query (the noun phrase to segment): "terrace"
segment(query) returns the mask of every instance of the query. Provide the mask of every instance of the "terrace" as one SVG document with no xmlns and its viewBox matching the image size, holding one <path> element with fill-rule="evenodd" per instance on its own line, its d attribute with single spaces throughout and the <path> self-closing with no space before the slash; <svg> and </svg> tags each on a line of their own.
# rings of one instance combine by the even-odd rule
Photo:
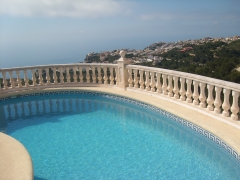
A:
<svg viewBox="0 0 240 180">
<path fill-rule="evenodd" d="M 6 98 L 19 95 L 41 92 L 76 90 L 103 92 L 122 96 L 138 100 L 143 102 L 160 108 L 178 116 L 190 122 L 187 126 L 192 126 L 192 128 L 210 138 L 209 132 L 215 135 L 224 141 L 219 143 L 240 161 L 240 132 L 239 109 L 239 99 L 240 85 L 238 84 L 215 79 L 187 73 L 157 68 L 133 65 L 129 65 L 128 61 L 125 57 L 125 51 L 120 52 L 121 57 L 118 61 L 118 64 L 92 64 L 78 63 L 72 64 L 50 65 L 16 68 L 0 69 L 0 76 L 3 80 L 0 90 L 0 98 Z M 18 106 L 11 111 L 17 111 Z M 212 141 L 218 142 L 217 138 Z M 195 125 L 202 128 L 197 128 L 193 125 Z M 0 108 L 0 113 L 4 112 Z"/>
</svg>

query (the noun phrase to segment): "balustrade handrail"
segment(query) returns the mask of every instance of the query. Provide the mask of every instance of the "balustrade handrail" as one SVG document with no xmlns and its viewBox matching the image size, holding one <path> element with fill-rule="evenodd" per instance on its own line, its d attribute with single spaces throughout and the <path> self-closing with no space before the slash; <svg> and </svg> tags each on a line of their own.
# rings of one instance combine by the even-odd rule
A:
<svg viewBox="0 0 240 180">
<path fill-rule="evenodd" d="M 194 74 L 183 72 L 172 70 L 165 69 L 159 68 L 150 67 L 135 65 L 129 65 L 128 64 L 127 69 L 133 69 L 142 70 L 146 71 L 146 70 L 150 72 L 156 72 L 163 73 L 167 75 L 176 76 L 182 78 L 190 79 L 194 81 L 204 82 L 205 83 L 210 84 L 214 86 L 218 86 L 223 88 L 230 89 L 235 91 L 239 91 L 240 93 L 240 84 L 230 82 L 213 78 L 208 77 Z"/>
<path fill-rule="evenodd" d="M 45 65 L 29 66 L 20 67 L 6 68 L 2 68 L 1 67 L 0 72 L 3 71 L 12 71 L 28 69 L 30 70 L 31 69 L 45 68 L 62 67 L 74 67 L 78 66 L 89 67 L 117 67 L 117 64 L 112 64 L 96 63 L 73 63 L 71 64 L 53 64 Z"/>
</svg>

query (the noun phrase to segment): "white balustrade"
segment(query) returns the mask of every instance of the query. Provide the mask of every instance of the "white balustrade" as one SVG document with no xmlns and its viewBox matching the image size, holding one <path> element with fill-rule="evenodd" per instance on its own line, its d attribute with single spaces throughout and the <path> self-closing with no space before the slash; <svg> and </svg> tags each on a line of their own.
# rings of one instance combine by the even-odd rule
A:
<svg viewBox="0 0 240 180">
<path fill-rule="evenodd" d="M 207 111 L 212 111 L 225 117 L 231 117 L 232 120 L 238 120 L 239 108 L 240 85 L 238 84 L 215 79 L 187 73 L 158 68 L 133 65 L 128 65 L 123 52 L 117 64 L 97 64 L 93 63 L 89 64 L 82 63 L 78 64 L 54 65 L 50 65 L 16 68 L 0 69 L 0 75 L 2 83 L 0 87 L 0 97 L 8 92 L 35 89 L 33 88 L 39 89 L 48 87 L 63 87 L 72 84 L 71 86 L 79 84 L 88 84 L 117 86 L 126 90 L 133 87 L 134 84 L 134 90 L 145 90 L 149 93 L 157 92 L 156 95 L 161 96 L 167 95 L 169 99 L 174 97 L 175 101 L 183 101 L 199 106 Z M 31 74 L 32 78 L 29 78 L 30 72 Z"/>
</svg>

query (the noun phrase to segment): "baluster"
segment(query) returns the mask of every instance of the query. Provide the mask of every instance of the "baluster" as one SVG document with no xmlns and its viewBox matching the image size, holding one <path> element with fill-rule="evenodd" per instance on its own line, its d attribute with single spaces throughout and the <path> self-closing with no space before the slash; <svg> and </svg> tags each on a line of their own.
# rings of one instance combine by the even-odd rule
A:
<svg viewBox="0 0 240 180">
<path fill-rule="evenodd" d="M 96 76 L 95 67 L 92 67 L 92 83 L 96 83 L 97 77 Z"/>
<path fill-rule="evenodd" d="M 66 69 L 66 82 L 68 83 L 72 82 L 71 81 L 70 72 L 69 74 L 70 68 L 68 66 Z"/>
<path fill-rule="evenodd" d="M 19 88 L 22 87 L 22 81 L 20 77 L 20 71 L 18 70 L 16 71 L 17 77 L 17 83 Z"/>
<path fill-rule="evenodd" d="M 134 69 L 134 88 L 138 88 L 138 82 L 139 82 L 138 78 L 137 74 L 138 76 L 138 70 L 136 69 Z"/>
<path fill-rule="evenodd" d="M 186 94 L 187 98 L 186 100 L 188 103 L 192 103 L 192 89 L 191 91 L 192 80 L 188 79 L 186 80 L 187 86 L 187 90 Z"/>
<path fill-rule="evenodd" d="M 143 72 L 144 74 L 143 70 L 139 70 L 140 78 L 139 85 L 140 83 L 140 89 L 143 90 L 144 88 L 144 83 Z"/>
<path fill-rule="evenodd" d="M 162 88 L 163 92 L 164 95 L 168 95 L 167 88 L 167 78 L 166 80 L 167 76 L 168 75 L 162 74 L 163 82 Z"/>
<path fill-rule="evenodd" d="M 209 111 L 213 111 L 213 104 L 214 100 L 213 95 L 212 89 L 213 91 L 213 85 L 208 84 L 207 86 L 208 92 L 208 96 L 207 101 L 208 105 L 207 108 Z"/>
<path fill-rule="evenodd" d="M 168 91 L 168 95 L 169 97 L 173 97 L 173 91 L 172 93 L 173 89 L 172 80 L 173 77 L 169 75 L 168 78 L 168 85 L 167 89 Z"/>
<path fill-rule="evenodd" d="M 215 108 L 214 107 L 214 112 L 220 114 L 221 112 L 221 108 L 220 107 L 222 103 L 220 97 L 220 93 L 221 95 L 222 88 L 215 86 L 216 97 L 215 98 L 214 104 Z"/>
<path fill-rule="evenodd" d="M 199 87 L 199 82 L 197 81 L 193 81 L 194 88 L 193 99 L 194 97 L 193 103 L 194 105 L 198 105 L 199 103 L 199 99 L 198 101 L 199 96 L 198 85 Z"/>
<path fill-rule="evenodd" d="M 81 72 L 80 74 L 81 70 L 81 67 L 78 66 L 76 69 L 76 72 L 78 75 L 78 80 L 80 81 L 77 81 L 81 83 Z M 77 73 L 77 72 L 78 72 L 79 73 Z"/>
<path fill-rule="evenodd" d="M 118 68 L 115 68 L 115 80 L 117 86 L 118 84 Z"/>
<path fill-rule="evenodd" d="M 50 84 L 50 77 L 49 72 L 49 68 L 47 68 L 45 69 L 46 75 L 46 83 L 49 84 Z"/>
<path fill-rule="evenodd" d="M 185 86 L 185 78 L 182 78 L 181 76 L 180 80 L 181 84 L 180 93 L 181 97 L 180 95 L 180 100 L 185 101 L 186 100 L 185 93 L 186 95 Z"/>
<path fill-rule="evenodd" d="M 60 84 L 63 83 L 64 83 L 63 69 L 62 67 L 59 67 L 60 79 Z"/>
<path fill-rule="evenodd" d="M 178 84 L 179 78 L 175 76 L 173 77 L 174 83 L 174 87 L 173 91 L 174 93 L 174 97 L 175 99 L 179 99 L 179 89 Z"/>
<path fill-rule="evenodd" d="M 25 87 L 28 87 L 29 85 L 29 80 L 27 74 L 27 70 L 26 69 L 22 72 L 24 72 L 24 77 Z"/>
<path fill-rule="evenodd" d="M 73 68 L 73 82 L 76 83 L 78 82 L 78 79 L 76 71 L 77 71 L 77 67 L 73 67 L 72 70 Z"/>
<path fill-rule="evenodd" d="M 53 72 L 53 78 L 52 76 L 53 80 L 53 83 L 56 84 L 59 82 L 57 80 L 56 67 L 54 67 L 52 68 Z"/>
<path fill-rule="evenodd" d="M 83 75 L 83 68 L 81 67 L 79 67 L 79 75 L 80 83 L 83 83 L 84 76 Z"/>
<path fill-rule="evenodd" d="M 96 83 L 100 83 L 99 80 L 100 82 L 100 78 L 99 69 L 101 68 L 97 67 L 96 68 L 96 72 L 95 70 L 96 74 Z"/>
<path fill-rule="evenodd" d="M 151 78 L 150 87 L 151 85 L 151 91 L 154 92 L 155 92 L 155 88 L 156 84 L 155 79 L 155 72 L 150 72 Z"/>
<path fill-rule="evenodd" d="M 14 88 L 15 88 L 15 84 L 12 73 L 14 72 L 10 71 L 9 70 L 10 79 L 11 87 Z"/>
<path fill-rule="evenodd" d="M 146 79 L 145 81 L 146 91 L 149 91 L 150 89 L 149 84 L 150 86 L 149 77 L 149 71 L 145 71 L 145 75 Z"/>
<path fill-rule="evenodd" d="M 206 99 L 205 91 L 206 83 L 201 83 L 203 82 L 199 83 L 200 89 L 200 94 L 199 98 L 200 102 L 200 107 L 205 108 L 206 106 L 206 101 L 205 103 Z"/>
<path fill-rule="evenodd" d="M 15 88 L 15 83 L 13 77 L 13 72 L 11 71 L 9 71 L 10 79 L 11 87 L 14 88 Z"/>
<path fill-rule="evenodd" d="M 102 84 L 103 82 L 103 78 L 102 73 L 101 69 L 102 71 L 101 67 L 96 68 L 98 69 L 98 83 Z"/>
<path fill-rule="evenodd" d="M 238 120 L 238 116 L 239 108 L 238 104 L 239 92 L 233 91 L 232 90 L 233 102 L 231 108 L 231 113 L 232 111 L 231 118 L 233 120 Z"/>
<path fill-rule="evenodd" d="M 42 85 L 43 85 L 43 78 L 42 73 L 42 69 L 40 69 L 38 70 L 39 76 L 39 84 Z"/>
<path fill-rule="evenodd" d="M 228 117 L 229 115 L 229 111 L 230 107 L 229 98 L 230 90 L 228 89 L 223 89 L 224 98 L 223 105 L 222 103 L 223 113 L 222 111 L 223 116 Z"/>
<path fill-rule="evenodd" d="M 133 82 L 132 77 L 132 69 L 128 69 L 129 75 L 128 84 L 129 82 L 129 87 L 133 87 L 132 82 Z"/>
<path fill-rule="evenodd" d="M 90 75 L 89 70 L 90 72 L 90 67 L 86 67 L 85 69 L 86 71 L 86 83 L 90 83 Z"/>
<path fill-rule="evenodd" d="M 108 78 L 107 71 L 107 67 L 105 67 L 103 68 L 104 74 L 104 84 L 108 84 Z"/>
<path fill-rule="evenodd" d="M 156 83 L 157 93 L 160 93 L 158 94 L 162 93 L 162 87 L 160 79 L 161 77 L 161 73 L 156 73 L 156 77 L 157 81 Z"/>
<path fill-rule="evenodd" d="M 114 78 L 113 71 L 113 67 L 111 67 L 109 68 L 110 74 L 110 84 L 113 85 L 114 85 Z"/>
<path fill-rule="evenodd" d="M 3 84 L 5 89 L 8 89 L 8 85 L 6 77 L 6 72 L 4 71 L 2 72 L 3 80 Z"/>
<path fill-rule="evenodd" d="M 31 69 L 32 77 L 33 86 L 37 85 L 36 84 L 36 78 L 34 69 Z"/>
</svg>

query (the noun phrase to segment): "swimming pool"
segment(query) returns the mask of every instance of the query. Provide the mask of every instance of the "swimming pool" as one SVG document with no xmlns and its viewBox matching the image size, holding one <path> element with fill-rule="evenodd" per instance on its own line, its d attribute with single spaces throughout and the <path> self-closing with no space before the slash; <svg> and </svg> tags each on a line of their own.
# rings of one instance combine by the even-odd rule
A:
<svg viewBox="0 0 240 180">
<path fill-rule="evenodd" d="M 162 110 L 134 100 L 108 94 L 78 91 L 63 91 L 54 93 L 39 93 L 3 100 L 0 104 L 0 108 L 2 111 L 1 130 L 20 141 L 28 150 L 33 160 L 35 179 L 44 179 L 237 179 L 239 176 L 240 163 L 221 146 L 212 142 L 212 138 L 218 138 L 198 127 Z M 202 132 L 206 137 L 195 131 Z"/>
</svg>

